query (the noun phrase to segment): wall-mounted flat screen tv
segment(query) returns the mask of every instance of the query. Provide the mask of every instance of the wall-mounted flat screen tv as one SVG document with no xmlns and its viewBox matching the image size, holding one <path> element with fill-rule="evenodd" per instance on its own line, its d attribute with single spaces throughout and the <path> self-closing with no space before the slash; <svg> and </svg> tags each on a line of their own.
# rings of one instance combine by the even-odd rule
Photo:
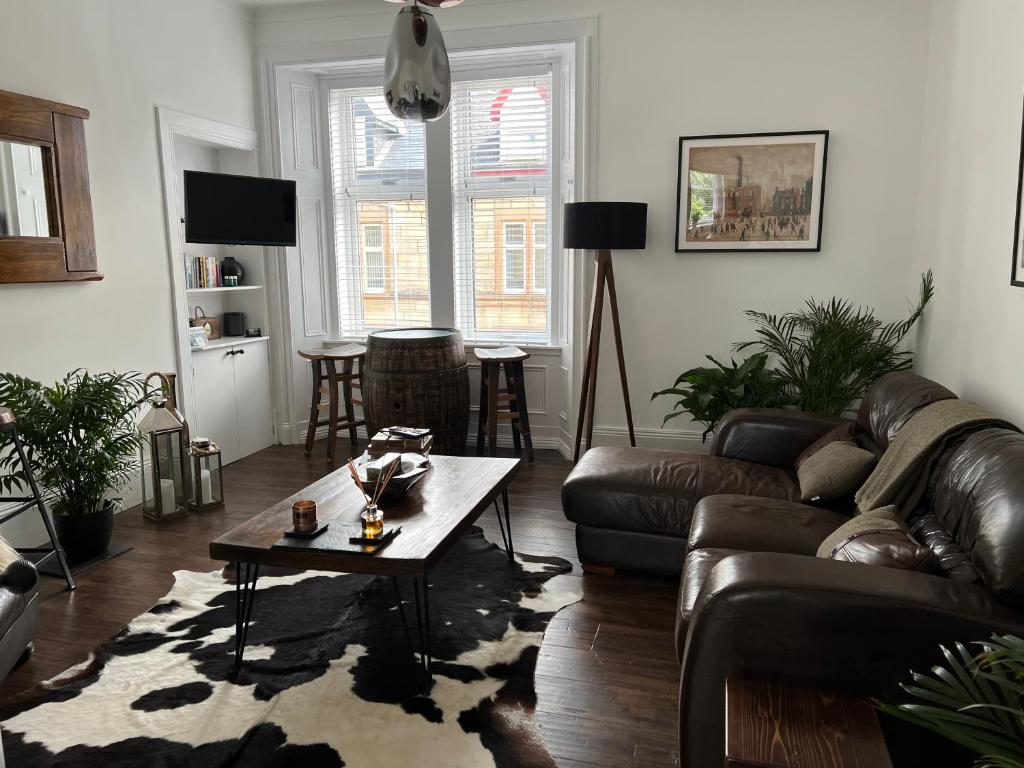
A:
<svg viewBox="0 0 1024 768">
<path fill-rule="evenodd" d="M 296 246 L 296 181 L 193 171 L 184 171 L 184 188 L 186 241 L 193 243 L 278 246 Z"/>
</svg>

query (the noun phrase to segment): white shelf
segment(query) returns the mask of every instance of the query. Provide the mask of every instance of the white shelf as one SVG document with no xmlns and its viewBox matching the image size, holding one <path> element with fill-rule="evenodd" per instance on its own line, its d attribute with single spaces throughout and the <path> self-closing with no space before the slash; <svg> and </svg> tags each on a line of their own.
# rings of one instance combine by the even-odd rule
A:
<svg viewBox="0 0 1024 768">
<path fill-rule="evenodd" d="M 191 352 L 195 353 L 214 350 L 224 348 L 240 345 L 269 341 L 269 336 L 261 336 L 259 337 L 224 337 L 209 342 L 205 348 L 191 348 Z"/>
<path fill-rule="evenodd" d="M 199 293 L 207 293 L 228 292 L 243 291 L 262 290 L 263 285 L 243 285 L 239 286 L 229 286 L 202 288 L 189 288 L 185 291 L 190 294 Z"/>
</svg>

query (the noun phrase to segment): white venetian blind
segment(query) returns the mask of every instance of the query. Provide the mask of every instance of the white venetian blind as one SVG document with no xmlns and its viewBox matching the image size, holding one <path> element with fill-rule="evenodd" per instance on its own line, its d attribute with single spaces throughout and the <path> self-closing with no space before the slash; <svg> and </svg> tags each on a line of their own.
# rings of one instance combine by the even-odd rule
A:
<svg viewBox="0 0 1024 768">
<path fill-rule="evenodd" d="M 377 328 L 430 325 L 430 314 L 424 124 L 399 120 L 387 108 L 380 87 L 330 89 L 328 98 L 337 264 L 339 333 L 344 337 L 360 337 Z"/>
<path fill-rule="evenodd" d="M 467 338 L 478 340 L 550 341 L 550 220 L 552 204 L 552 141 L 551 74 L 533 76 L 515 76 L 459 82 L 454 85 L 451 110 L 454 252 L 456 322 Z"/>
</svg>

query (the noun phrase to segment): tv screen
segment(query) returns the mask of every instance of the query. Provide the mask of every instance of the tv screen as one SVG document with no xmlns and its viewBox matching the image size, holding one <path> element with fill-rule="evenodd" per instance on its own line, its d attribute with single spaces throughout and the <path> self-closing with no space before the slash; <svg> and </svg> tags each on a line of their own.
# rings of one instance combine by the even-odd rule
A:
<svg viewBox="0 0 1024 768">
<path fill-rule="evenodd" d="M 186 242 L 195 243 L 280 246 L 296 246 L 296 181 L 193 171 L 184 171 Z"/>
</svg>

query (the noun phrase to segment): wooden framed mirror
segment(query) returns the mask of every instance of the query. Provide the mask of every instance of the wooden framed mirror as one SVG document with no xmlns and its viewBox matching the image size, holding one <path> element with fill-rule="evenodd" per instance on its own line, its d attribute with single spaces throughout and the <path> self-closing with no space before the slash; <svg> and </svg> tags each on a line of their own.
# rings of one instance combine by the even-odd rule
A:
<svg viewBox="0 0 1024 768">
<path fill-rule="evenodd" d="M 13 283 L 100 280 L 103 274 L 98 271 L 84 131 L 84 123 L 90 113 L 82 108 L 0 90 L 0 283 Z"/>
</svg>

